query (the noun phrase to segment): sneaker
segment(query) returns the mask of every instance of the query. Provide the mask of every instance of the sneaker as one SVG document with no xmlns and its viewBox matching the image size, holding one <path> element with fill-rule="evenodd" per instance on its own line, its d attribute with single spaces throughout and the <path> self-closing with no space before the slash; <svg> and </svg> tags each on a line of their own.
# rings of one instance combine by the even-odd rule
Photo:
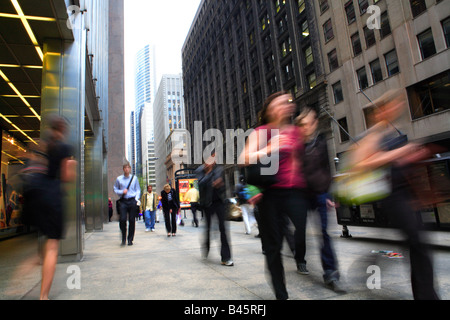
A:
<svg viewBox="0 0 450 320">
<path fill-rule="evenodd" d="M 151 232 L 155 232 L 156 230 L 155 229 L 151 229 Z"/>
<path fill-rule="evenodd" d="M 309 271 L 306 267 L 306 263 L 299 263 L 297 266 L 297 273 L 304 275 L 309 275 Z"/>
<path fill-rule="evenodd" d="M 149 232 L 150 232 L 150 229 L 148 228 L 144 231 Z"/>
<path fill-rule="evenodd" d="M 346 290 L 342 287 L 341 283 L 337 280 L 333 280 L 326 284 L 326 286 L 332 290 L 337 293 L 346 293 Z"/>
<path fill-rule="evenodd" d="M 222 265 L 227 266 L 234 266 L 234 262 L 231 260 L 227 260 L 229 261 L 222 262 Z"/>
<path fill-rule="evenodd" d="M 339 281 L 340 277 L 339 271 L 337 270 L 326 270 L 324 273 L 323 278 L 326 285 L 330 284 L 333 281 Z"/>
</svg>

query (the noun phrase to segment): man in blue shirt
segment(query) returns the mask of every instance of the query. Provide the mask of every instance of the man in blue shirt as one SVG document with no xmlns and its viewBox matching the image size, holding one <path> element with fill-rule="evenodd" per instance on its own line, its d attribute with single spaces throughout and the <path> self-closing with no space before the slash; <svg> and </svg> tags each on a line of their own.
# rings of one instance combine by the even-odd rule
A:
<svg viewBox="0 0 450 320">
<path fill-rule="evenodd" d="M 141 196 L 141 192 L 138 178 L 131 174 L 131 167 L 129 163 L 126 163 L 123 167 L 124 175 L 118 177 L 114 186 L 114 191 L 120 198 L 119 210 L 120 220 L 120 229 L 122 233 L 122 245 L 125 245 L 127 237 L 127 213 L 129 222 L 128 235 L 128 244 L 129 246 L 133 245 L 135 230 L 135 220 L 138 213 L 138 208 L 137 203 Z"/>
</svg>

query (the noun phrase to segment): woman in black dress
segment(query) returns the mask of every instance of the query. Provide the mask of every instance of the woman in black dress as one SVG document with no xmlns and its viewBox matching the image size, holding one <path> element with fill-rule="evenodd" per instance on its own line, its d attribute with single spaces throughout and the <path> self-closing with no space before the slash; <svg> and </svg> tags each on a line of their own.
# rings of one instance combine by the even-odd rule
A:
<svg viewBox="0 0 450 320">
<path fill-rule="evenodd" d="M 27 214 L 32 217 L 32 220 L 39 229 L 40 233 L 46 237 L 46 242 L 43 249 L 42 277 L 40 299 L 47 300 L 52 284 L 58 258 L 59 246 L 60 240 L 63 239 L 64 228 L 63 211 L 63 201 L 64 195 L 62 189 L 62 183 L 74 181 L 76 177 L 76 162 L 72 158 L 72 151 L 70 146 L 64 142 L 68 127 L 67 123 L 63 118 L 55 117 L 50 120 L 50 127 L 44 136 L 40 144 L 38 152 L 35 152 L 35 158 L 45 159 L 36 166 L 32 167 L 30 178 L 25 196 Z"/>
</svg>

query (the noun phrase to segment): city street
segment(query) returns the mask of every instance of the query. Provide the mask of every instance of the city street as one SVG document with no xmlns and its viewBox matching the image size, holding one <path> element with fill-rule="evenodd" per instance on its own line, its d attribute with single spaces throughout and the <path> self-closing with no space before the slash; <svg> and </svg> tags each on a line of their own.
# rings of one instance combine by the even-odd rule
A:
<svg viewBox="0 0 450 320">
<path fill-rule="evenodd" d="M 163 220 L 157 226 L 156 232 L 146 232 L 142 220 L 137 222 L 134 246 L 120 246 L 120 233 L 117 221 L 104 225 L 104 231 L 85 234 L 85 255 L 82 262 L 58 264 L 53 286 L 50 295 L 50 300 L 172 300 L 185 301 L 188 307 L 194 301 L 250 301 L 275 300 L 268 281 L 260 240 L 254 236 L 258 232 L 255 227 L 252 235 L 245 235 L 243 222 L 229 222 L 234 266 L 228 267 L 220 265 L 219 240 L 217 234 L 213 239 L 209 257 L 205 261 L 201 255 L 201 241 L 204 229 L 204 219 L 198 228 L 192 227 L 189 213 L 184 227 L 180 227 L 176 238 L 167 238 Z M 290 300 L 412 300 L 409 273 L 408 251 L 401 246 L 401 238 L 395 230 L 350 227 L 351 239 L 341 239 L 341 226 L 337 225 L 335 217 L 331 218 L 330 234 L 333 239 L 340 265 L 341 277 L 346 293 L 335 293 L 324 286 L 318 244 L 320 231 L 313 225 L 314 216 L 310 214 L 307 235 L 307 258 L 310 275 L 298 275 L 293 257 L 286 245 L 284 251 L 284 263 Z M 0 300 L 38 300 L 40 283 L 40 268 L 35 258 L 37 245 L 34 235 L 14 238 L 0 243 Z M 434 255 L 437 288 L 441 298 L 446 300 L 450 298 L 450 278 L 448 272 L 450 261 L 450 233 L 434 232 L 428 234 Z M 374 269 L 369 266 L 379 267 L 380 289 L 368 289 L 377 282 L 370 281 Z M 404 258 L 389 258 L 373 252 L 386 250 L 401 254 Z"/>
</svg>

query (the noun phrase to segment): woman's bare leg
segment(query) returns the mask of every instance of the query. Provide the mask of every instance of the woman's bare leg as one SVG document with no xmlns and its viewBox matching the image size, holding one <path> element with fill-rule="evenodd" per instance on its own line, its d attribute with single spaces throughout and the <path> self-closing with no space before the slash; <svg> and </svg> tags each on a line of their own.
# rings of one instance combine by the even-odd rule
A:
<svg viewBox="0 0 450 320">
<path fill-rule="evenodd" d="M 42 270 L 42 278 L 41 287 L 40 300 L 48 300 L 49 293 L 52 285 L 53 279 L 55 272 L 58 258 L 59 246 L 59 240 L 48 239 L 46 243 L 44 249 L 44 256 Z"/>
</svg>

